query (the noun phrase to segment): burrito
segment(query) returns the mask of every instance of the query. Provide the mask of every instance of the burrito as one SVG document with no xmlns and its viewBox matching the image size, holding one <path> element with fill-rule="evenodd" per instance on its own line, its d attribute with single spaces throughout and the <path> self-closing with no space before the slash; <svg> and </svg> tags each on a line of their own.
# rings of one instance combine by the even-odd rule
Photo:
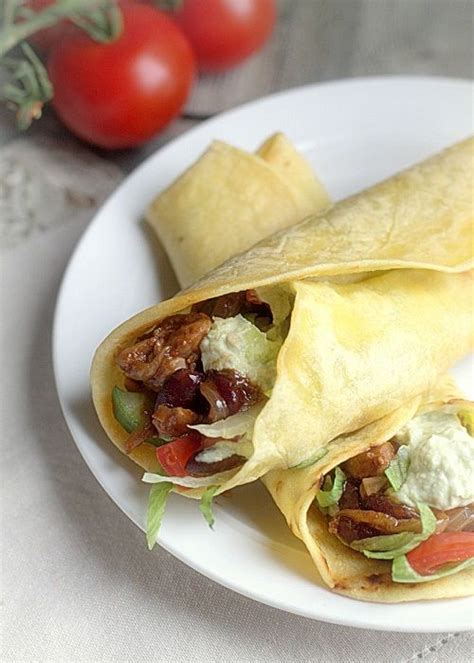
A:
<svg viewBox="0 0 474 663">
<path fill-rule="evenodd" d="M 472 285 L 472 140 L 468 140 L 386 181 L 256 245 L 246 253 L 232 259 L 177 296 L 140 313 L 113 331 L 97 349 L 92 368 L 92 395 L 99 419 L 112 442 L 146 470 L 144 480 L 155 485 L 151 496 L 157 514 L 162 514 L 162 501 L 171 488 L 190 497 L 200 497 L 207 515 L 211 497 L 232 487 L 255 480 L 270 471 L 311 464 L 330 443 L 386 416 L 436 383 L 440 374 L 472 347 L 473 325 L 471 310 Z"/>
<path fill-rule="evenodd" d="M 263 481 L 293 531 L 306 545 L 323 580 L 337 592 L 359 599 L 389 602 L 462 596 L 474 593 L 474 404 L 459 398 L 449 380 L 444 380 L 434 394 L 412 400 L 387 416 L 347 436 L 332 441 L 319 461 L 306 468 L 270 472 Z"/>
<path fill-rule="evenodd" d="M 164 247 L 181 286 L 188 285 L 226 260 L 246 250 L 272 233 L 292 225 L 314 212 L 330 205 L 328 195 L 309 164 L 283 133 L 277 133 L 266 140 L 254 154 L 232 146 L 222 141 L 215 141 L 193 165 L 153 201 L 147 212 L 148 223 Z"/>
</svg>

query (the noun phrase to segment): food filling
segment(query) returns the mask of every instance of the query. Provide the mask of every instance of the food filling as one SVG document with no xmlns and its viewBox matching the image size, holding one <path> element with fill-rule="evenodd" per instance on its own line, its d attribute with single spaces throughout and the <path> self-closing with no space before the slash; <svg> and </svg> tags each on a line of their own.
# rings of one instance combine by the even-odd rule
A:
<svg viewBox="0 0 474 663">
<path fill-rule="evenodd" d="M 474 563 L 474 441 L 470 427 L 470 415 L 467 411 L 454 413 L 448 408 L 420 414 L 412 419 L 393 439 L 351 458 L 323 477 L 315 502 L 327 519 L 329 532 L 337 537 L 343 543 L 370 558 L 392 560 L 392 579 L 397 582 L 422 582 L 439 578 L 459 571 Z"/>
<path fill-rule="evenodd" d="M 169 477 L 210 477 L 240 467 L 252 453 L 252 435 L 253 425 L 273 386 L 276 376 L 276 360 L 284 336 L 274 323 L 272 309 L 260 298 L 254 289 L 218 297 L 193 306 L 190 312 L 171 316 L 163 320 L 150 331 L 118 354 L 116 361 L 124 375 L 124 389 L 115 386 L 112 396 L 115 417 L 129 434 L 125 447 L 128 454 L 142 444 L 153 445 L 163 474 Z"/>
</svg>

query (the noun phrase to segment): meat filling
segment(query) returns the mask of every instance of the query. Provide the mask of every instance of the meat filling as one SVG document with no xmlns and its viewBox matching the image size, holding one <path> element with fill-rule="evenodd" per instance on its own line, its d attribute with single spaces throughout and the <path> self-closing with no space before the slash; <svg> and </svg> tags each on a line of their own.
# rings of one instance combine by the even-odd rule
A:
<svg viewBox="0 0 474 663">
<path fill-rule="evenodd" d="M 203 313 L 191 313 L 183 315 L 175 315 L 166 319 L 157 326 L 149 336 L 120 352 L 117 358 L 117 363 L 127 377 L 140 382 L 153 391 L 159 391 L 167 378 L 180 369 L 186 369 L 195 370 L 200 356 L 199 346 L 202 340 L 209 331 L 212 323 L 210 317 Z"/>
<path fill-rule="evenodd" d="M 148 414 L 147 423 L 141 430 L 132 432 L 126 443 L 128 453 L 147 440 L 160 436 L 162 441 L 180 437 L 189 433 L 189 426 L 201 423 L 212 423 L 246 409 L 259 402 L 264 397 L 261 389 L 244 376 L 231 369 L 204 372 L 201 361 L 200 344 L 211 328 L 213 316 L 225 318 L 238 315 L 251 314 L 262 330 L 272 324 L 272 314 L 268 305 L 260 301 L 254 290 L 225 295 L 196 305 L 190 313 L 173 315 L 160 322 L 153 330 L 119 353 L 116 362 L 125 375 L 124 385 L 128 392 L 145 392 L 155 404 L 153 411 Z M 199 463 L 191 459 L 187 468 L 191 476 L 207 476 L 239 466 L 245 462 L 245 458 L 236 454 L 215 463 Z M 218 442 L 202 437 L 202 447 Z"/>
<path fill-rule="evenodd" d="M 261 301 L 254 290 L 248 290 L 236 293 L 231 293 L 196 304 L 192 308 L 192 312 L 201 312 L 213 317 L 226 318 L 233 317 L 239 314 L 246 315 L 251 314 L 254 318 L 255 323 L 263 332 L 271 326 L 273 319 L 272 313 L 269 305 Z"/>
<path fill-rule="evenodd" d="M 397 452 L 397 443 L 393 440 L 372 448 L 346 461 L 342 466 L 346 479 L 336 514 L 329 519 L 329 531 L 348 544 L 359 539 L 404 531 L 420 531 L 421 527 L 419 516 L 416 510 L 393 500 L 385 494 L 386 484 L 382 476 Z M 376 492 L 367 489 L 371 486 L 375 486 Z"/>
<path fill-rule="evenodd" d="M 384 473 L 396 453 L 393 442 L 387 442 L 379 446 L 373 447 L 367 451 L 357 455 L 342 464 L 342 468 L 344 472 L 355 479 L 361 479 L 380 475 Z"/>
<path fill-rule="evenodd" d="M 199 423 L 202 417 L 198 414 L 189 409 L 181 407 L 171 407 L 167 405 L 161 404 L 154 411 L 152 419 L 154 425 L 160 435 L 167 437 L 178 437 L 189 432 L 188 426 Z"/>
<path fill-rule="evenodd" d="M 335 535 L 346 544 L 350 544 L 354 541 L 371 537 L 406 532 L 421 532 L 421 522 L 417 509 L 394 500 L 386 492 L 388 484 L 383 474 L 396 454 L 399 446 L 394 439 L 358 455 L 342 464 L 341 468 L 346 476 L 343 490 L 336 509 L 329 516 L 328 526 L 329 532 Z M 470 506 L 445 512 L 433 509 L 437 520 L 437 531 L 468 530 L 474 527 L 474 506 Z"/>
</svg>

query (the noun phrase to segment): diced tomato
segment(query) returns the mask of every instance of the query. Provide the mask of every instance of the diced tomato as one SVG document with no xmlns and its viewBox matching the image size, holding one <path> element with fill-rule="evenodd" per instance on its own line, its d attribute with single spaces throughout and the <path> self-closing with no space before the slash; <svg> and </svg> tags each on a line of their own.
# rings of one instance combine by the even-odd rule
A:
<svg viewBox="0 0 474 663">
<path fill-rule="evenodd" d="M 157 458 L 164 471 L 170 476 L 182 477 L 187 476 L 186 466 L 191 457 L 202 448 L 201 435 L 196 430 L 185 435 L 157 448 L 156 453 Z"/>
<path fill-rule="evenodd" d="M 445 532 L 433 535 L 406 555 L 408 561 L 411 567 L 420 575 L 428 575 L 433 573 L 441 566 L 445 564 L 465 561 L 474 556 L 474 532 L 461 532 Z"/>
</svg>

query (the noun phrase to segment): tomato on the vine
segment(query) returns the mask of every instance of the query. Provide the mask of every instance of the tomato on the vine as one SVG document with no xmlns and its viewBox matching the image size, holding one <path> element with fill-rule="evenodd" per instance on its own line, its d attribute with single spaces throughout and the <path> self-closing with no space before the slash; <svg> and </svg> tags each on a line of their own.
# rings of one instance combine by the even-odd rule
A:
<svg viewBox="0 0 474 663">
<path fill-rule="evenodd" d="M 116 40 L 108 43 L 97 43 L 84 33 L 78 33 L 60 40 L 52 49 L 48 62 L 48 72 L 54 87 L 53 106 L 64 124 L 82 139 L 104 148 L 125 148 L 143 143 L 177 116 L 187 99 L 195 73 L 195 60 L 190 45 L 175 23 L 165 13 L 146 5 L 121 3 L 123 18 L 123 32 Z"/>
<path fill-rule="evenodd" d="M 191 42 L 195 52 L 197 61 L 201 70 L 210 71 L 224 70 L 236 65 L 259 49 L 268 38 L 273 30 L 276 16 L 275 0 L 184 0 L 175 14 L 176 20 Z"/>
</svg>

